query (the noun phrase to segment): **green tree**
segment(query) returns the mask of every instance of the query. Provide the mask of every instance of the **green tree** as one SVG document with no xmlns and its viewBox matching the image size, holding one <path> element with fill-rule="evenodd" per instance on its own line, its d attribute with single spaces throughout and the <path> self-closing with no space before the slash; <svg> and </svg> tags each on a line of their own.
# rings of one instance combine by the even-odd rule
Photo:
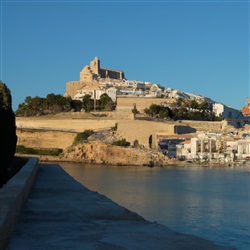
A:
<svg viewBox="0 0 250 250">
<path fill-rule="evenodd" d="M 193 109 L 198 109 L 199 107 L 199 105 L 197 101 L 196 100 L 192 100 L 190 103 L 190 107 Z"/>
<path fill-rule="evenodd" d="M 149 115 L 153 117 L 166 118 L 172 118 L 173 116 L 172 110 L 170 108 L 161 106 L 156 104 L 151 104 L 149 108 L 144 109 L 144 112 Z"/>
<path fill-rule="evenodd" d="M 105 93 L 101 95 L 100 100 L 98 100 L 98 104 L 97 102 L 99 109 L 104 110 L 111 111 L 115 109 L 115 104 L 109 96 Z"/>
<path fill-rule="evenodd" d="M 206 102 L 204 101 L 200 103 L 199 108 L 202 110 L 209 110 L 209 104 Z"/>
<path fill-rule="evenodd" d="M 82 108 L 82 101 L 78 100 L 72 100 L 70 97 L 70 104 L 71 108 L 77 111 L 80 111 Z"/>
<path fill-rule="evenodd" d="M 5 182 L 6 182 L 8 177 L 8 173 L 7 170 L 11 163 L 14 157 L 16 146 L 17 139 L 16 132 L 15 120 L 15 116 L 12 110 L 12 100 L 11 93 L 7 86 L 3 83 L 0 80 L 0 187 L 2 187 Z"/>
<path fill-rule="evenodd" d="M 83 108 L 85 112 L 90 112 L 94 110 L 94 100 L 90 98 L 92 97 L 89 95 L 85 95 L 82 100 L 82 108 Z"/>
<path fill-rule="evenodd" d="M 19 105 L 17 110 L 16 113 L 17 116 L 32 116 L 50 114 L 55 114 L 61 112 L 67 112 L 74 108 L 71 106 L 77 104 L 71 101 L 73 100 L 69 97 L 65 97 L 59 94 L 58 95 L 51 93 L 46 96 L 46 98 L 42 98 L 38 96 L 37 96 L 33 98 L 29 96 L 26 97 L 24 102 L 20 104 Z"/>
</svg>

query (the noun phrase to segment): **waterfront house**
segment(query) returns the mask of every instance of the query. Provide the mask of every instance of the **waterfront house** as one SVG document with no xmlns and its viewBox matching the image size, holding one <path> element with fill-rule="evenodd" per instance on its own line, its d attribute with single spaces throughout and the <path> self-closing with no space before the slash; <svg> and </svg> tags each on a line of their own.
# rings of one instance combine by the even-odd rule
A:
<svg viewBox="0 0 250 250">
<path fill-rule="evenodd" d="M 183 141 L 176 145 L 176 157 L 179 159 L 185 159 L 187 160 L 192 159 L 191 154 L 191 140 L 187 140 Z"/>
<path fill-rule="evenodd" d="M 238 159 L 244 159 L 248 156 L 250 156 L 250 139 L 240 139 L 242 140 L 238 140 L 237 145 L 237 155 Z"/>
</svg>

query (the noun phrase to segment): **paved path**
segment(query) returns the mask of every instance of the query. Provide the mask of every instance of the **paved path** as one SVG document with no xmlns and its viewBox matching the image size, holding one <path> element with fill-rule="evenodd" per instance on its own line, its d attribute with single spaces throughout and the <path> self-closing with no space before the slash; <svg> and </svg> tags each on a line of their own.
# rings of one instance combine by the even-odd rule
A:
<svg viewBox="0 0 250 250">
<path fill-rule="evenodd" d="M 118 205 L 106 197 L 95 192 L 90 191 L 72 178 L 58 165 L 39 165 L 39 168 L 35 183 L 25 206 L 16 225 L 15 230 L 8 245 L 8 249 L 79 249 L 83 250 L 92 249 L 141 249 L 145 250 L 150 249 L 210 249 L 225 249 L 210 242 L 197 237 L 177 233 L 162 225 L 155 223 L 148 222 L 138 215 Z"/>
</svg>

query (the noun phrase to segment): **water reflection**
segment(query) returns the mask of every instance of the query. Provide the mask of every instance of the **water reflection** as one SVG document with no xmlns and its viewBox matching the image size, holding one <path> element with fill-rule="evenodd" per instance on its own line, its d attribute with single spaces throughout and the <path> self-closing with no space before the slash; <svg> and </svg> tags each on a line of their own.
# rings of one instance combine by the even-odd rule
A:
<svg viewBox="0 0 250 250">
<path fill-rule="evenodd" d="M 62 163 L 61 166 L 71 175 L 81 183 L 90 189 L 106 195 L 114 201 L 139 214 L 151 221 L 156 221 L 166 225 L 173 229 L 184 233 L 193 234 L 203 237 L 218 243 L 242 249 L 249 249 L 250 220 L 249 213 L 250 202 L 249 195 L 250 175 L 244 170 L 197 168 L 186 169 L 162 168 L 120 167 L 83 165 L 79 164 Z"/>
</svg>

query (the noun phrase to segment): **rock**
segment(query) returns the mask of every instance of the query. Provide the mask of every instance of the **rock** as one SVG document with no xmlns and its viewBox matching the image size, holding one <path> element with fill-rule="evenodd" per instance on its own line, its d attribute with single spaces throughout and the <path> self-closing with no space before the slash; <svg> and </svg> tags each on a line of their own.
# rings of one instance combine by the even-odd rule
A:
<svg viewBox="0 0 250 250">
<path fill-rule="evenodd" d="M 155 166 L 159 166 L 167 164 L 169 162 L 169 158 L 157 150 L 139 149 L 128 147 L 130 148 L 115 146 L 98 141 L 95 141 L 76 145 L 75 147 L 71 147 L 65 150 L 65 155 L 61 158 L 70 161 L 74 161 L 86 163 L 106 164 L 115 165 L 136 165 L 141 166 L 146 165 Z"/>
</svg>

